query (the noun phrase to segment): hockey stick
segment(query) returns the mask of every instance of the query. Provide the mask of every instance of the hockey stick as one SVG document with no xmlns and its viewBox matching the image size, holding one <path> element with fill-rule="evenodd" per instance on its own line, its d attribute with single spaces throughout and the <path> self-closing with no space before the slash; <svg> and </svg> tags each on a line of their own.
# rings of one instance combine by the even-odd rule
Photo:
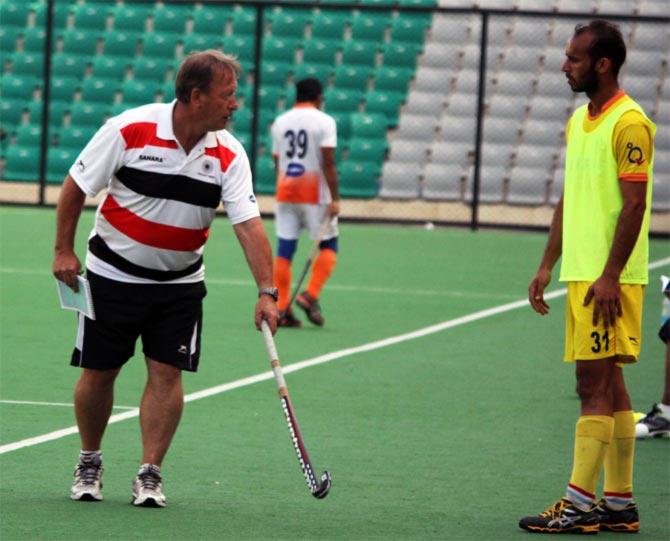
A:
<svg viewBox="0 0 670 541">
<path fill-rule="evenodd" d="M 266 347 L 278 388 L 283 411 L 287 422 L 292 443 L 298 457 L 302 471 L 311 494 L 318 499 L 324 498 L 328 495 L 332 482 L 331 475 L 327 470 L 322 473 L 318 482 L 315 476 L 313 468 L 306 450 L 289 397 L 287 386 L 282 371 L 273 337 L 267 322 L 263 320 L 261 325 Z"/>
<path fill-rule="evenodd" d="M 314 240 L 304 267 L 296 286 L 290 298 L 286 311 L 287 313 L 293 304 L 303 282 L 310 268 L 318 253 L 320 244 L 322 241 L 333 218 L 332 216 L 327 215 L 321 225 L 317 236 Z"/>
</svg>

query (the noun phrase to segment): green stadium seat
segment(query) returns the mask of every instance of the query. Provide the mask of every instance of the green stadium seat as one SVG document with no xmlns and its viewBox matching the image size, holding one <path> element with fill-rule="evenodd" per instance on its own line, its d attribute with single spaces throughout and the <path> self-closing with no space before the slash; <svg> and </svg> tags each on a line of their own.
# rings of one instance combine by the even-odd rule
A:
<svg viewBox="0 0 670 541">
<path fill-rule="evenodd" d="M 119 81 L 124 79 L 130 66 L 130 59 L 123 57 L 101 55 L 93 58 L 92 69 L 93 77 L 111 79 Z"/>
<path fill-rule="evenodd" d="M 256 12 L 254 8 L 246 8 L 238 5 L 231 15 L 232 27 L 232 31 L 234 35 L 241 35 L 254 36 L 256 31 Z"/>
<path fill-rule="evenodd" d="M 314 16 L 311 24 L 312 37 L 323 39 L 328 39 L 341 40 L 343 37 L 343 32 L 345 27 L 349 22 L 351 16 L 347 13 L 336 12 L 332 11 L 326 11 Z"/>
<path fill-rule="evenodd" d="M 378 48 L 376 45 L 370 42 L 356 41 L 347 41 L 343 46 L 342 64 L 349 65 L 358 65 L 370 67 L 374 67 Z"/>
<path fill-rule="evenodd" d="M 51 71 L 52 69 L 52 76 L 71 77 L 82 77 L 86 68 L 86 64 L 81 62 L 81 59 L 64 53 L 57 53 L 52 56 Z"/>
<path fill-rule="evenodd" d="M 261 72 L 260 81 L 262 85 L 269 85 L 280 86 L 285 85 L 288 77 L 293 72 L 293 68 L 292 64 L 281 62 L 276 62 L 264 60 L 261 65 Z"/>
<path fill-rule="evenodd" d="M 428 11 L 423 12 L 417 11 L 418 12 L 401 11 L 399 16 L 409 19 L 412 19 L 423 22 L 424 24 L 429 25 L 431 20 L 432 14 Z M 399 0 L 398 5 L 401 7 L 434 7 L 438 6 L 437 0 Z"/>
<path fill-rule="evenodd" d="M 58 136 L 58 143 L 60 147 L 83 149 L 95 133 L 98 130 L 94 127 L 89 127 L 69 126 L 69 127 L 61 129 Z"/>
<path fill-rule="evenodd" d="M 38 180 L 39 170 L 39 161 L 37 158 L 39 155 L 39 148 L 33 147 L 25 147 L 17 145 L 10 145 L 5 154 L 6 161 L 3 178 L 10 181 L 28 181 L 33 182 Z"/>
<path fill-rule="evenodd" d="M 348 160 L 357 161 L 369 161 L 378 164 L 378 171 L 381 170 L 381 165 L 384 160 L 388 145 L 385 139 L 378 138 L 374 139 L 364 138 L 353 136 L 348 142 Z"/>
<path fill-rule="evenodd" d="M 382 114 L 368 113 L 353 113 L 350 118 L 351 122 L 351 137 L 354 138 L 381 139 L 385 138 L 386 132 L 386 123 L 385 118 Z"/>
<path fill-rule="evenodd" d="M 44 68 L 44 53 L 37 53 L 17 52 L 12 55 L 12 73 L 16 75 L 27 76 L 42 77 Z"/>
<path fill-rule="evenodd" d="M 301 46 L 301 41 L 299 39 L 291 38 L 280 38 L 268 36 L 263 39 L 262 44 L 262 54 L 263 60 L 272 60 L 293 63 L 296 49 Z"/>
<path fill-rule="evenodd" d="M 79 101 L 72 104 L 70 112 L 71 116 L 71 126 L 84 127 L 92 127 L 99 128 L 104 122 L 109 113 L 111 107 L 110 104 L 96 103 L 88 103 L 83 101 Z"/>
<path fill-rule="evenodd" d="M 61 184 L 68 174 L 69 170 L 82 150 L 83 146 L 74 148 L 64 147 L 52 147 L 48 148 L 47 161 L 47 168 L 46 179 L 49 184 Z"/>
<path fill-rule="evenodd" d="M 399 6 L 404 7 L 434 7 L 438 6 L 437 0 L 397 0 Z"/>
<path fill-rule="evenodd" d="M 257 116 L 257 134 L 260 136 L 264 135 L 269 134 L 269 129 L 272 124 L 279 113 L 276 108 L 274 109 L 267 109 L 261 108 Z"/>
<path fill-rule="evenodd" d="M 344 197 L 365 198 L 371 198 L 376 197 L 378 190 L 378 184 L 377 179 L 379 175 L 378 170 L 378 165 L 371 162 L 361 162 L 345 161 L 339 167 L 339 187 L 340 195 Z"/>
<path fill-rule="evenodd" d="M 254 88 L 250 85 L 240 86 L 238 82 L 238 88 L 236 94 L 236 101 L 242 105 L 246 109 L 251 108 L 252 104 L 253 96 L 253 92 Z"/>
<path fill-rule="evenodd" d="M 383 114 L 386 119 L 386 124 L 387 128 L 394 127 L 398 125 L 399 110 L 405 98 L 405 94 L 401 92 L 388 91 L 384 90 L 370 90 L 365 95 L 365 113 Z"/>
<path fill-rule="evenodd" d="M 35 89 L 39 86 L 38 79 L 32 76 L 9 74 L 5 73 L 0 80 L 0 94 L 3 99 L 8 98 L 22 98 L 27 101 L 32 98 Z"/>
<path fill-rule="evenodd" d="M 357 112 L 360 101 L 361 95 L 360 91 L 336 88 L 327 88 L 324 92 L 324 101 L 326 111 L 330 114 L 333 112 L 344 112 L 348 113 Z"/>
<path fill-rule="evenodd" d="M 174 5 L 164 4 L 160 7 L 158 7 L 152 12 L 154 32 L 179 33 L 183 33 L 188 19 L 191 17 L 192 9 L 191 5 Z"/>
<path fill-rule="evenodd" d="M 50 130 L 57 132 L 63 125 L 63 120 L 65 116 L 69 111 L 71 106 L 71 100 L 66 101 L 55 99 L 50 99 L 49 104 L 49 120 Z M 27 103 L 24 109 L 28 111 L 29 124 L 41 124 L 43 113 L 43 106 L 44 102 L 41 100 L 34 100 Z"/>
<path fill-rule="evenodd" d="M 122 100 L 125 104 L 141 105 L 156 102 L 156 94 L 159 89 L 159 85 L 152 83 L 148 81 L 132 79 L 124 82 L 121 88 L 123 97 Z"/>
<path fill-rule="evenodd" d="M 107 21 L 107 17 L 109 10 L 109 6 L 95 5 L 96 4 L 85 3 L 73 7 L 72 12 L 74 20 L 73 26 L 78 29 L 86 29 L 90 30 L 103 31 L 106 29 Z"/>
<path fill-rule="evenodd" d="M 62 52 L 70 55 L 91 56 L 95 54 L 97 50 L 97 44 L 100 36 L 99 32 L 92 30 L 67 29 L 62 32 L 63 47 Z"/>
<path fill-rule="evenodd" d="M 235 133 L 241 132 L 246 133 L 251 133 L 252 113 L 251 107 L 245 107 L 238 110 L 234 112 L 233 117 L 233 121 L 232 132 Z"/>
<path fill-rule="evenodd" d="M 41 137 L 42 129 L 40 124 L 24 124 L 18 126 L 15 131 L 15 144 L 24 147 L 39 147 L 41 143 Z"/>
<path fill-rule="evenodd" d="M 25 35 L 26 30 L 19 27 L 5 26 L 4 25 L 0 27 L 0 48 L 3 52 L 10 53 L 15 51 L 17 47 L 17 40 L 20 34 Z"/>
<path fill-rule="evenodd" d="M 388 42 L 390 43 L 385 43 L 382 50 L 383 56 L 382 65 L 389 67 L 394 67 L 407 68 L 415 70 L 417 56 L 420 51 L 420 45 L 409 43 L 404 43 Z"/>
<path fill-rule="evenodd" d="M 167 72 L 172 69 L 173 63 L 171 59 L 141 56 L 135 58 L 132 64 L 133 78 L 140 80 L 157 82 L 161 83 L 165 81 Z"/>
<path fill-rule="evenodd" d="M 212 49 L 223 50 L 223 36 L 192 33 L 184 36 L 183 39 L 183 54 L 186 55 L 196 51 L 203 51 L 207 49 Z"/>
<path fill-rule="evenodd" d="M 259 90 L 258 94 L 259 98 L 259 108 L 267 110 L 276 111 L 278 106 L 278 101 L 285 97 L 286 90 L 285 87 L 277 86 L 263 85 Z"/>
<path fill-rule="evenodd" d="M 362 5 L 385 6 L 394 6 L 397 4 L 397 0 L 359 0 L 358 4 Z"/>
<path fill-rule="evenodd" d="M 257 158 L 254 170 L 254 192 L 257 194 L 274 194 L 276 190 L 276 176 L 273 157 L 265 155 Z"/>
<path fill-rule="evenodd" d="M 35 28 L 27 28 L 22 32 L 23 38 L 23 48 L 25 52 L 39 53 L 43 54 L 46 44 L 46 31 L 42 28 L 33 27 Z"/>
<path fill-rule="evenodd" d="M 335 72 L 334 84 L 336 88 L 345 89 L 356 89 L 360 91 L 365 91 L 372 72 L 372 67 L 356 66 L 341 64 L 336 67 Z"/>
<path fill-rule="evenodd" d="M 398 17 L 392 20 L 391 41 L 396 42 L 408 42 L 412 43 L 423 44 L 425 36 L 425 32 L 427 27 L 427 22 L 414 18 L 402 17 Z"/>
<path fill-rule="evenodd" d="M 25 110 L 25 100 L 22 98 L 8 98 L 3 95 L 0 101 L 0 118 L 2 121 L 2 126 L 0 130 L 12 131 L 13 127 L 19 125 L 21 122 L 23 114 Z"/>
<path fill-rule="evenodd" d="M 127 58 L 133 57 L 137 54 L 139 42 L 143 34 L 136 32 L 124 31 L 119 29 L 106 32 L 103 37 L 104 45 L 104 54 L 107 56 L 119 56 Z"/>
<path fill-rule="evenodd" d="M 303 63 L 295 66 L 293 78 L 295 82 L 299 81 L 306 78 L 314 78 L 320 80 L 324 89 L 326 86 L 330 75 L 334 72 L 334 68 L 328 65 L 308 64 Z"/>
<path fill-rule="evenodd" d="M 338 149 L 345 147 L 350 135 L 350 111 L 334 111 L 329 109 L 327 113 L 335 119 L 337 127 L 338 145 Z"/>
<path fill-rule="evenodd" d="M 0 20 L 3 26 L 25 27 L 27 25 L 28 15 L 31 6 L 26 2 L 11 1 L 5 1 L 0 4 Z"/>
<path fill-rule="evenodd" d="M 290 37 L 303 39 L 305 32 L 305 27 L 309 22 L 311 18 L 311 13 L 305 10 L 285 9 L 280 12 L 273 17 L 271 29 L 272 35 L 278 37 Z"/>
<path fill-rule="evenodd" d="M 54 29 L 61 30 L 66 27 L 72 6 L 72 2 L 60 1 L 54 1 L 53 20 Z M 32 2 L 30 9 L 34 14 L 34 27 L 39 28 L 46 28 L 46 11 L 47 3 L 42 1 Z"/>
<path fill-rule="evenodd" d="M 383 41 L 386 29 L 389 25 L 389 17 L 384 13 L 370 13 L 368 14 L 361 14 L 357 16 L 352 20 L 351 31 L 351 40 L 356 42 L 363 41 L 376 41 L 381 43 Z"/>
<path fill-rule="evenodd" d="M 334 67 L 335 61 L 335 56 L 338 50 L 342 49 L 342 42 L 337 40 L 331 39 L 327 40 L 318 38 L 312 38 L 305 41 L 303 47 L 303 62 L 306 63 L 327 64 Z"/>
<path fill-rule="evenodd" d="M 159 88 L 159 92 L 161 93 L 163 102 L 169 102 L 175 99 L 175 84 L 174 80 L 164 82 Z"/>
<path fill-rule="evenodd" d="M 74 77 L 68 77 L 52 76 L 51 81 L 49 100 L 71 101 L 75 92 L 81 87 L 81 83 L 79 79 Z"/>
<path fill-rule="evenodd" d="M 111 106 L 109 112 L 109 116 L 114 117 L 119 115 L 129 109 L 133 108 L 133 104 L 121 103 L 116 103 Z"/>
<path fill-rule="evenodd" d="M 124 4 L 118 4 L 113 8 L 112 12 L 114 20 L 114 29 L 126 32 L 137 32 L 141 33 L 145 32 L 148 15 L 152 12 L 152 4 L 134 4 L 126 3 Z"/>
<path fill-rule="evenodd" d="M 82 85 L 82 100 L 87 102 L 112 103 L 119 89 L 119 81 L 93 76 L 83 80 Z"/>
<path fill-rule="evenodd" d="M 148 32 L 142 35 L 142 54 L 146 56 L 165 58 L 175 58 L 175 52 L 176 46 L 181 36 L 158 32 Z"/>
<path fill-rule="evenodd" d="M 242 36 L 232 35 L 224 38 L 224 52 L 236 55 L 241 62 L 254 62 L 255 44 L 255 38 L 252 36 Z"/>
<path fill-rule="evenodd" d="M 374 83 L 375 90 L 392 91 L 396 91 L 406 93 L 407 91 L 408 84 L 413 75 L 413 70 L 406 68 L 394 68 L 382 66 L 375 72 Z"/>
<path fill-rule="evenodd" d="M 231 15 L 231 9 L 227 6 L 204 6 L 193 11 L 193 33 L 198 35 L 211 34 L 218 36 L 223 36 L 227 20 L 229 20 Z"/>
</svg>

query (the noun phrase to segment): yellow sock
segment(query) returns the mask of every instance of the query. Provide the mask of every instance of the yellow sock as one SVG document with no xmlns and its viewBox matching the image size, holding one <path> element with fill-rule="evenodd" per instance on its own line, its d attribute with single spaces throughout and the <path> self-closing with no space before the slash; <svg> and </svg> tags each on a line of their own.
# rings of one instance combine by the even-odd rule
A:
<svg viewBox="0 0 670 541">
<path fill-rule="evenodd" d="M 312 273 L 307 289 L 308 292 L 313 299 L 318 299 L 323 286 L 330 276 L 336 264 L 337 254 L 334 250 L 327 248 L 321 249 L 314 263 L 314 267 Z"/>
<path fill-rule="evenodd" d="M 584 510 L 589 509 L 594 503 L 597 484 L 607 449 L 612 438 L 614 427 L 614 418 L 609 416 L 589 415 L 591 416 L 581 416 L 576 423 L 573 469 L 566 493 L 566 497 L 578 507 Z"/>
<path fill-rule="evenodd" d="M 278 256 L 274 260 L 274 270 L 273 281 L 279 292 L 278 307 L 280 311 L 286 310 L 290 299 L 291 271 L 291 263 L 288 259 Z"/>
<path fill-rule="evenodd" d="M 604 494 L 608 507 L 616 510 L 621 509 L 633 501 L 633 470 L 635 439 L 635 424 L 633 411 L 620 411 L 614 413 L 614 426 L 613 437 L 604 461 L 605 478 L 604 485 Z"/>
</svg>

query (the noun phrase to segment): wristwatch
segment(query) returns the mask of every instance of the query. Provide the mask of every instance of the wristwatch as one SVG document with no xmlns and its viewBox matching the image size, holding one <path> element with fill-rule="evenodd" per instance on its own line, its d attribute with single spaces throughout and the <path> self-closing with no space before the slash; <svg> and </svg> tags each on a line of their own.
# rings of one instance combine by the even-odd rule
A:
<svg viewBox="0 0 670 541">
<path fill-rule="evenodd" d="M 265 288 L 260 288 L 258 292 L 258 296 L 259 298 L 263 295 L 268 295 L 272 297 L 275 301 L 275 303 L 278 299 L 278 288 L 274 287 L 263 287 Z"/>
</svg>

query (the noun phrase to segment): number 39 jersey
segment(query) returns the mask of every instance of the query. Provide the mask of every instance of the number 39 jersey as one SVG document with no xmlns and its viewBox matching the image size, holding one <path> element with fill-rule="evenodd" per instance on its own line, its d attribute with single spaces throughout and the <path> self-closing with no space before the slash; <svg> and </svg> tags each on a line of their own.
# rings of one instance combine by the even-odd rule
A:
<svg viewBox="0 0 670 541">
<path fill-rule="evenodd" d="M 334 119 L 309 103 L 300 103 L 278 117 L 272 127 L 273 155 L 277 160 L 277 201 L 282 203 L 327 204 L 331 202 L 331 195 L 324 176 L 322 166 L 323 159 L 322 148 L 335 148 L 337 144 L 336 124 Z"/>
</svg>

